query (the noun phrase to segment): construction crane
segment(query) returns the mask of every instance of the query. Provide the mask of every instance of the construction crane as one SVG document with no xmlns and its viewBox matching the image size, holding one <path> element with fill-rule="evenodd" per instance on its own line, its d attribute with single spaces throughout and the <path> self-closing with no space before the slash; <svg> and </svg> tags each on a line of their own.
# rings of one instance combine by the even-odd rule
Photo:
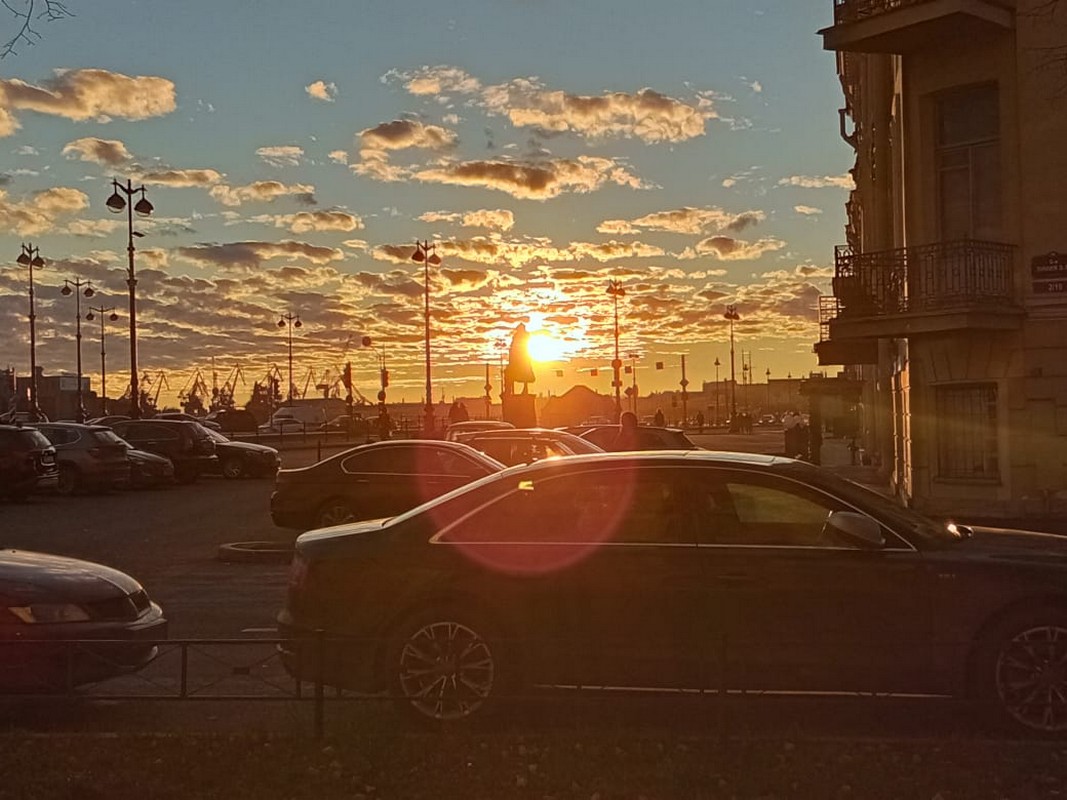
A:
<svg viewBox="0 0 1067 800">
<path fill-rule="evenodd" d="M 304 382 L 303 389 L 299 396 L 302 399 L 307 397 L 309 386 L 313 383 L 315 376 L 313 368 L 309 368 Z"/>
<path fill-rule="evenodd" d="M 245 382 L 240 364 L 237 362 L 221 388 L 213 404 L 219 408 L 232 409 L 236 406 L 234 398 L 238 380 L 243 386 Z"/>
<path fill-rule="evenodd" d="M 199 398 L 201 407 L 203 405 L 202 398 L 209 397 L 209 391 L 201 371 L 198 367 L 195 372 L 178 393 L 179 401 L 184 405 L 191 403 L 195 404 L 194 397 Z"/>
</svg>

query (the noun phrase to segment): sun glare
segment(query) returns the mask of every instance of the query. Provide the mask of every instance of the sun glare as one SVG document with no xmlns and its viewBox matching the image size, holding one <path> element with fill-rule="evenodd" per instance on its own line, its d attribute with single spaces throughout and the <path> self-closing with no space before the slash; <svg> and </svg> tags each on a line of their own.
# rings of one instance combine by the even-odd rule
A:
<svg viewBox="0 0 1067 800">
<path fill-rule="evenodd" d="M 543 331 L 537 331 L 532 333 L 527 343 L 527 347 L 530 357 L 536 362 L 549 362 L 562 360 L 565 355 L 565 347 L 563 343 L 553 338 Z"/>
</svg>

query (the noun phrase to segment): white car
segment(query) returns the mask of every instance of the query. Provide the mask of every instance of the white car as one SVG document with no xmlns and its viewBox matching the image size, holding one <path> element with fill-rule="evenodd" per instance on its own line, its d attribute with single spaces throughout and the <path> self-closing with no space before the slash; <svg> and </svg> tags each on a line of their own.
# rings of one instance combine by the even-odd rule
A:
<svg viewBox="0 0 1067 800">
<path fill-rule="evenodd" d="M 259 426 L 258 433 L 271 434 L 302 433 L 306 430 L 315 430 L 316 426 L 307 424 L 300 420 L 289 418 L 276 418 L 270 422 Z"/>
</svg>

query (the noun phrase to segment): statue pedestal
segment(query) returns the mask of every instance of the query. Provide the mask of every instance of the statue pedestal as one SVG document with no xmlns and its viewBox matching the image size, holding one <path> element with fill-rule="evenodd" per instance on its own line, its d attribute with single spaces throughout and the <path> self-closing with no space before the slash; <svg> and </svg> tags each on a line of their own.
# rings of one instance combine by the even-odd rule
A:
<svg viewBox="0 0 1067 800">
<path fill-rule="evenodd" d="M 537 427 L 535 400 L 535 394 L 509 394 L 502 397 L 502 410 L 503 420 L 512 424 L 517 428 Z"/>
</svg>

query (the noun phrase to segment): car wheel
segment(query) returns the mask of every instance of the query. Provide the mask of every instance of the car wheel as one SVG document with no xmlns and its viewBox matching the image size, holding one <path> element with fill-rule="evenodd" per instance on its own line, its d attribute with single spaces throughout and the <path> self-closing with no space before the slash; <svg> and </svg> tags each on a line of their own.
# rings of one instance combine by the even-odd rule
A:
<svg viewBox="0 0 1067 800">
<path fill-rule="evenodd" d="M 997 722 L 1032 735 L 1059 737 L 1067 735 L 1067 609 L 1045 608 L 1014 615 L 996 625 L 984 641 L 979 660 L 980 700 L 986 702 L 995 714 Z"/>
<path fill-rule="evenodd" d="M 58 482 L 56 490 L 60 495 L 67 496 L 73 495 L 80 487 L 81 482 L 80 477 L 76 468 L 68 465 L 64 465 L 59 468 Z"/>
<path fill-rule="evenodd" d="M 400 627 L 392 638 L 386 657 L 390 694 L 400 706 L 422 720 L 438 723 L 452 722 L 469 718 L 500 697 L 504 671 L 501 664 L 499 640 L 492 636 L 488 625 L 463 610 L 444 607 L 411 619 Z"/>
<path fill-rule="evenodd" d="M 223 476 L 228 479 L 238 479 L 248 474 L 243 461 L 239 458 L 235 457 L 225 459 L 221 466 L 221 472 Z"/>
<path fill-rule="evenodd" d="M 354 514 L 348 502 L 341 499 L 333 499 L 322 505 L 316 514 L 315 523 L 317 527 L 328 527 L 345 523 L 354 520 Z"/>
</svg>

